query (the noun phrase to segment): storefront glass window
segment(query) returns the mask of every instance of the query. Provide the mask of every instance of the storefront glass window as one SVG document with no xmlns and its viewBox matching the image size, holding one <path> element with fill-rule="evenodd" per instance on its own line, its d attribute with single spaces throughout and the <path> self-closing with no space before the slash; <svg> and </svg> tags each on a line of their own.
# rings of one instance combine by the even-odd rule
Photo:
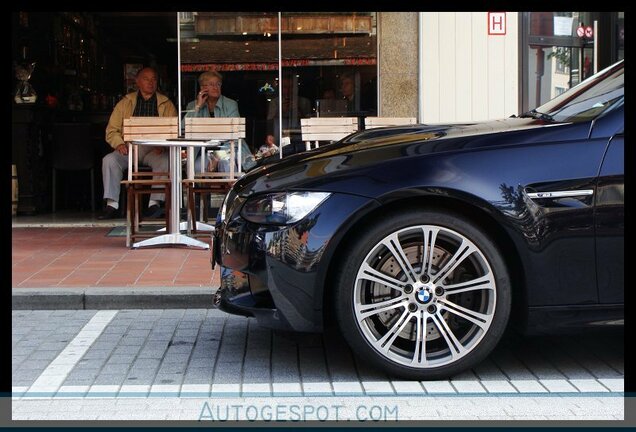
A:
<svg viewBox="0 0 636 432">
<path fill-rule="evenodd" d="M 254 151 L 264 143 L 268 134 L 274 135 L 276 144 L 283 140 L 300 148 L 300 118 L 315 116 L 375 115 L 377 111 L 377 61 L 376 14 L 368 12 L 300 12 L 296 13 L 248 12 L 180 12 L 180 27 L 181 111 L 185 112 L 198 91 L 197 77 L 204 71 L 219 71 L 223 76 L 222 94 L 238 102 L 240 116 L 246 117 L 248 146 Z M 279 99 L 282 94 L 282 105 L 279 110 Z"/>
<path fill-rule="evenodd" d="M 534 108 L 557 96 L 611 63 L 623 58 L 624 42 L 623 30 L 624 14 L 615 12 L 611 13 L 597 12 L 528 12 L 522 14 L 523 38 L 525 47 L 522 51 L 523 67 L 522 112 Z"/>
</svg>

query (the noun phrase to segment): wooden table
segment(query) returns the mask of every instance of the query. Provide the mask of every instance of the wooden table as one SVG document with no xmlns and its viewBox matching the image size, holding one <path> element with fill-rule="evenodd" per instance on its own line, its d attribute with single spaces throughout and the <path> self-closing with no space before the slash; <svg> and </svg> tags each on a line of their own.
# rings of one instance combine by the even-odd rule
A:
<svg viewBox="0 0 636 432">
<path fill-rule="evenodd" d="M 181 201 L 181 181 L 182 177 L 181 152 L 181 147 L 188 147 L 187 172 L 189 178 L 194 178 L 194 160 L 193 156 L 195 147 L 206 148 L 210 150 L 218 150 L 220 147 L 214 144 L 218 140 L 187 139 L 185 138 L 177 138 L 173 139 L 133 140 L 131 145 L 164 146 L 169 148 L 169 156 L 171 187 L 171 210 L 173 213 L 166 233 L 134 243 L 131 248 L 158 246 L 179 245 L 209 249 L 210 244 L 181 233 L 181 223 L 180 219 Z M 201 153 L 203 158 L 203 150 Z"/>
</svg>

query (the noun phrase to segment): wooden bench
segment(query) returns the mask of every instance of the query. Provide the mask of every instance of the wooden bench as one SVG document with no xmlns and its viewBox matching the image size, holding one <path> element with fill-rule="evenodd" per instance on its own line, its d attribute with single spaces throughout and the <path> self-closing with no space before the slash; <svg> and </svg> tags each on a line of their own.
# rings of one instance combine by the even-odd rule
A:
<svg viewBox="0 0 636 432">
<path fill-rule="evenodd" d="M 301 119 L 301 129 L 302 139 L 305 143 L 306 151 L 310 150 L 313 142 L 315 148 L 319 148 L 319 143 L 325 141 L 332 142 L 337 141 L 357 131 L 358 129 L 358 117 L 313 117 L 311 118 L 305 118 Z"/>
</svg>

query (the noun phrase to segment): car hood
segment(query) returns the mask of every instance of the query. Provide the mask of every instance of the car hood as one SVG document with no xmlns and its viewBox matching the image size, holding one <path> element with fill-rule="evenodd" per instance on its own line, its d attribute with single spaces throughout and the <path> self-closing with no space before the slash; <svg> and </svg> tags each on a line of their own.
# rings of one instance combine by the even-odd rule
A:
<svg viewBox="0 0 636 432">
<path fill-rule="evenodd" d="M 269 191 L 301 189 L 309 187 L 314 188 L 326 183 L 326 177 L 339 176 L 357 169 L 399 158 L 427 157 L 428 155 L 446 152 L 469 151 L 496 146 L 519 145 L 559 139 L 570 139 L 585 138 L 589 130 L 589 123 L 566 123 L 550 122 L 529 118 L 509 118 L 498 120 L 469 123 L 437 124 L 425 124 L 373 129 L 357 132 L 336 143 L 325 145 L 317 149 L 289 156 L 281 160 L 258 167 L 243 176 L 236 184 L 235 191 L 244 196 Z"/>
</svg>

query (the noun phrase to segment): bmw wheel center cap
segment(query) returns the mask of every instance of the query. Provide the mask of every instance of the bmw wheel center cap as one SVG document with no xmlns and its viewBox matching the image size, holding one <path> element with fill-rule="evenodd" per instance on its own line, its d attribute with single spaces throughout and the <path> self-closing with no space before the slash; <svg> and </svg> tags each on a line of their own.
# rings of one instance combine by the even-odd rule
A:
<svg viewBox="0 0 636 432">
<path fill-rule="evenodd" d="M 423 303 L 427 303 L 432 299 L 432 295 L 430 290 L 425 287 L 423 287 L 418 290 L 417 289 L 416 297 L 419 302 Z"/>
</svg>

